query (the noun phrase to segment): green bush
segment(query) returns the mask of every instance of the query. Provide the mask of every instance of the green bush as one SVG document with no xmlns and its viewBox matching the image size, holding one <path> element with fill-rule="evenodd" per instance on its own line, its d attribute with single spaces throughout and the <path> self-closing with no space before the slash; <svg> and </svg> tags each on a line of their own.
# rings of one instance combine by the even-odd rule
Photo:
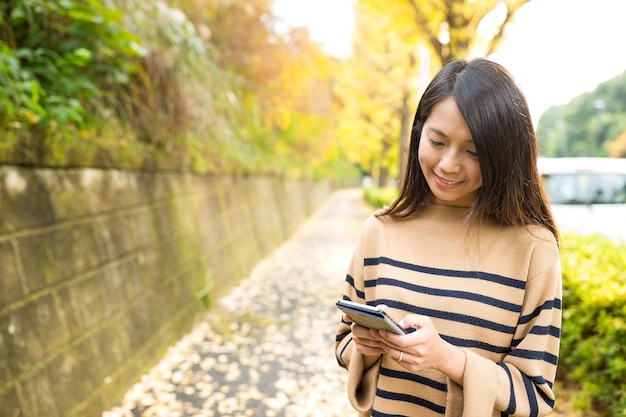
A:
<svg viewBox="0 0 626 417">
<path fill-rule="evenodd" d="M 581 236 L 570 234 L 563 236 L 562 258 L 563 278 L 563 322 L 558 379 L 565 383 L 572 382 L 581 388 L 573 394 L 575 407 L 584 411 L 592 410 L 603 416 L 626 416 L 626 245 L 619 245 L 602 236 Z"/>
<path fill-rule="evenodd" d="M 33 0 L 29 1 L 9 0 L 0 5 L 0 99 L 3 111 L 0 110 L 0 130 L 27 131 L 35 128 L 42 132 L 56 132 L 73 133 L 73 128 L 82 128 L 94 112 L 87 109 L 100 108 L 106 89 L 128 84 L 131 74 L 136 71 L 139 54 L 137 47 L 138 38 L 121 28 L 122 16 L 121 12 L 110 9 L 97 0 Z"/>
<path fill-rule="evenodd" d="M 394 201 L 398 194 L 398 191 L 396 187 L 385 187 L 381 188 L 377 187 L 364 187 L 363 191 L 364 199 L 367 203 L 373 207 L 378 209 L 383 207 L 388 206 Z"/>
</svg>

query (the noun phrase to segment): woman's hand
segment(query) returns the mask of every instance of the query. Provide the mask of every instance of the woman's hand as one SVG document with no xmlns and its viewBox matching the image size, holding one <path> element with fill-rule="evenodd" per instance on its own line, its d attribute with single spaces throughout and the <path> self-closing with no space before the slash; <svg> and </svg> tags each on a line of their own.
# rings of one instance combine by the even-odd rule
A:
<svg viewBox="0 0 626 417">
<path fill-rule="evenodd" d="M 368 338 L 360 329 L 358 334 L 362 334 L 362 342 L 368 346 L 362 350 L 370 352 L 377 352 L 381 349 L 405 368 L 414 371 L 418 371 L 433 368 L 440 371 L 462 386 L 465 363 L 465 353 L 459 348 L 442 339 L 429 317 L 415 314 L 407 314 L 399 323 L 402 328 L 415 328 L 413 332 L 406 335 L 398 335 L 385 331 L 368 331 Z M 380 343 L 370 341 L 369 337 L 373 337 Z"/>
<path fill-rule="evenodd" d="M 360 353 L 364 355 L 364 365 L 365 369 L 371 368 L 381 355 L 385 353 L 385 350 L 381 347 L 384 343 L 380 341 L 380 337 L 377 330 L 374 330 L 363 327 L 353 322 L 351 326 L 352 335 L 356 350 Z M 348 322 L 352 321 L 349 316 L 344 314 L 343 320 Z"/>
<path fill-rule="evenodd" d="M 356 345 L 356 350 L 363 355 L 378 357 L 386 352 L 384 348 L 385 340 L 381 338 L 378 330 L 371 329 L 361 326 L 354 322 L 351 325 L 351 329 L 354 341 Z M 387 312 L 388 312 L 388 307 L 382 303 L 376 306 Z M 343 321 L 350 322 L 353 320 L 346 314 L 343 315 Z"/>
</svg>

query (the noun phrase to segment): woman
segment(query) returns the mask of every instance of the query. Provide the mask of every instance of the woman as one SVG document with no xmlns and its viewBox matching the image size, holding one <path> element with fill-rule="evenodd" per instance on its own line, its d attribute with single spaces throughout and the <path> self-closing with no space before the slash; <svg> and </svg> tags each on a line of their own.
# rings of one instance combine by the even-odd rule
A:
<svg viewBox="0 0 626 417">
<path fill-rule="evenodd" d="M 365 222 L 346 279 L 343 299 L 374 305 L 382 305 L 410 334 L 400 335 L 360 327 L 344 314 L 336 336 L 336 354 L 339 364 L 347 368 L 349 397 L 360 416 L 543 416 L 554 407 L 553 384 L 557 366 L 561 319 L 561 280 L 557 231 L 536 166 L 538 148 L 525 97 L 504 67 L 485 59 L 451 61 L 434 77 L 420 100 L 414 121 L 406 171 L 398 198 L 391 206 L 372 215 Z"/>
</svg>

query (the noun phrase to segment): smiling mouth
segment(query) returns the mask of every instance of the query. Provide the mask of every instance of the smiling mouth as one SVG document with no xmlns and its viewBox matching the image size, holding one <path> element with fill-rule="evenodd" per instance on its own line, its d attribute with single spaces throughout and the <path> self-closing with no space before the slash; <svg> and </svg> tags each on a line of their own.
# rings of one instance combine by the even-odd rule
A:
<svg viewBox="0 0 626 417">
<path fill-rule="evenodd" d="M 463 181 L 450 181 L 443 178 L 436 174 L 435 173 L 436 178 L 442 183 L 446 185 L 453 186 L 461 183 Z"/>
</svg>

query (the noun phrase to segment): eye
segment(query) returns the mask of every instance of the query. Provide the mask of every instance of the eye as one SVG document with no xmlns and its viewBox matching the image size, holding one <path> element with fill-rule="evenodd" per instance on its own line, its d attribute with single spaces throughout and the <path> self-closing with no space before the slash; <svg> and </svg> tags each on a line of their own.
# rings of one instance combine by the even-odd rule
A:
<svg viewBox="0 0 626 417">
<path fill-rule="evenodd" d="M 429 137 L 428 140 L 430 144 L 436 147 L 439 147 L 444 145 L 443 143 L 438 141 L 434 139 Z"/>
<path fill-rule="evenodd" d="M 478 152 L 470 150 L 468 150 L 467 153 L 471 156 L 475 158 L 478 158 Z"/>
</svg>

